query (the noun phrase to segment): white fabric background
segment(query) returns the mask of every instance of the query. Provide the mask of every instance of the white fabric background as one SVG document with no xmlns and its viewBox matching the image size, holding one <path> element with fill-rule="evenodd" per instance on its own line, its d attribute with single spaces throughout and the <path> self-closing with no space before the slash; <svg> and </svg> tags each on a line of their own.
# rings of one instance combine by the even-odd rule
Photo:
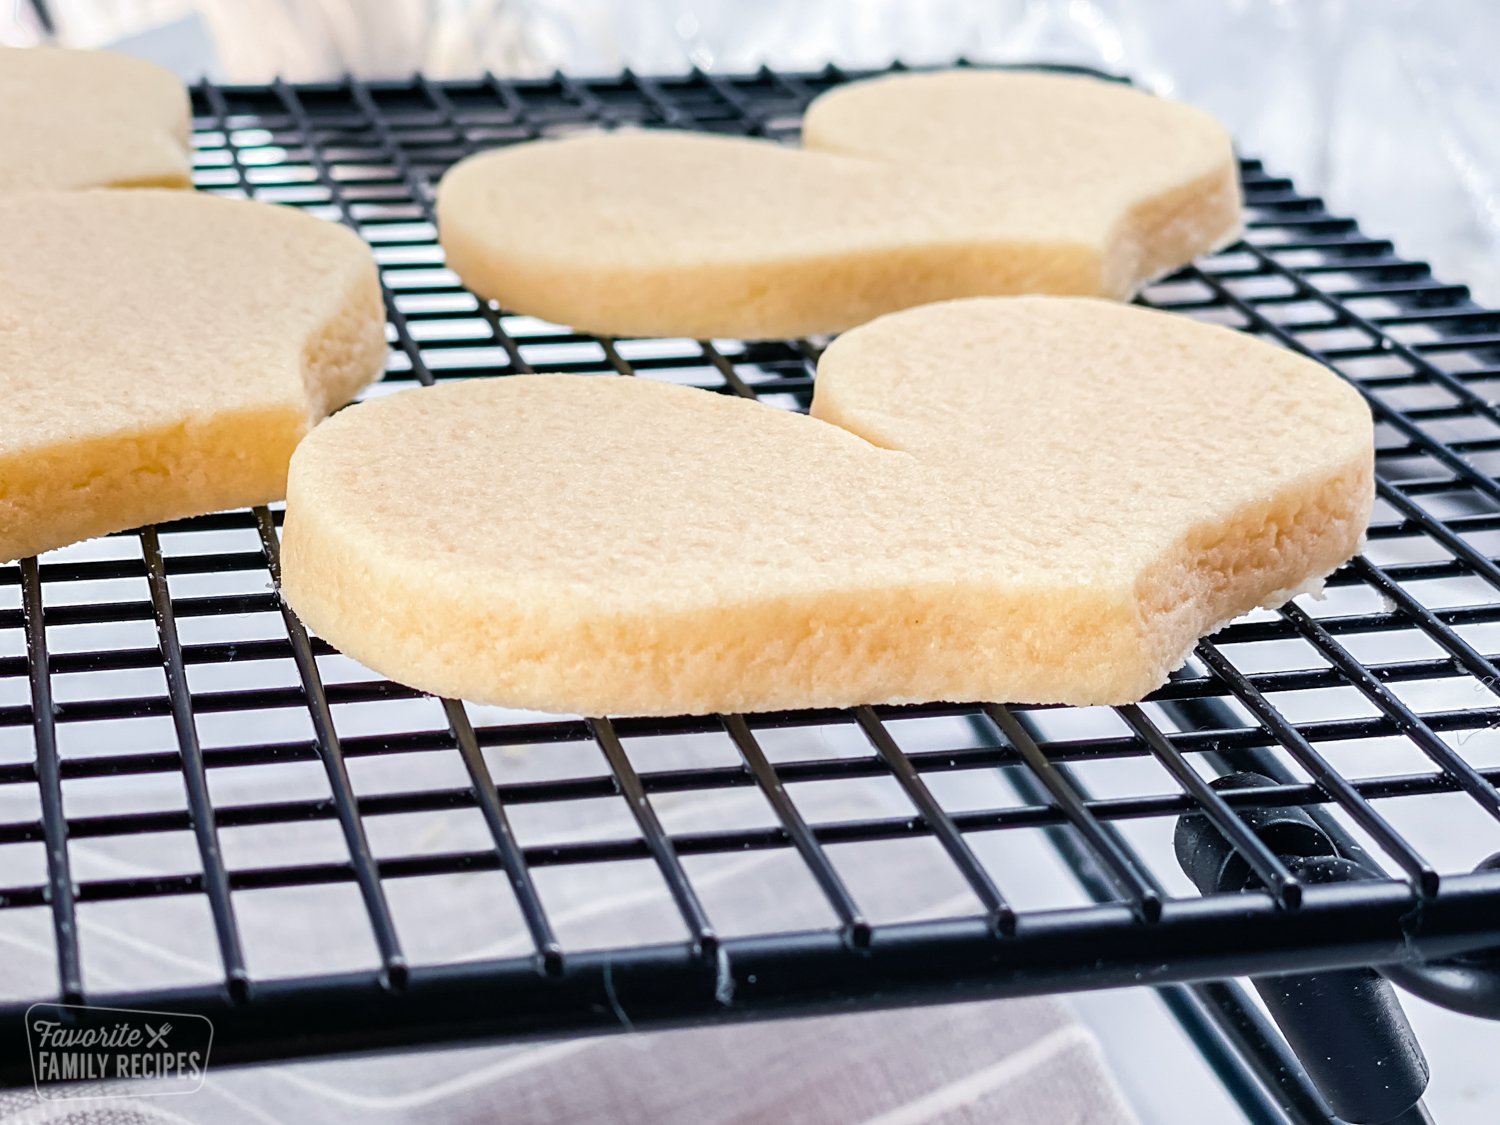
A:
<svg viewBox="0 0 1500 1125">
<path fill-rule="evenodd" d="M 29 1093 L 0 1096 L 0 1119 L 94 1125 L 181 1121 L 261 1125 L 266 1122 L 651 1123 L 865 1122 L 898 1125 L 996 1122 L 1125 1125 L 1135 1120 L 1110 1078 L 1091 1034 L 1054 999 L 1033 999 L 658 1033 L 235 1069 L 210 1067 L 204 1090 L 181 1097 L 40 1103 Z M 194 896 L 81 906 L 79 924 L 86 987 L 93 992 L 215 981 L 220 973 L 205 898 Z M 356 891 L 347 885 L 236 894 L 235 904 L 252 974 L 271 976 L 375 966 L 373 942 Z M 386 882 L 398 930 L 414 964 L 525 954 L 529 944 L 503 877 L 491 872 Z M 539 888 L 564 945 L 571 950 L 683 938 L 683 930 L 655 868 L 641 862 L 537 871 Z M 730 936 L 830 924 L 830 912 L 792 851 L 781 849 L 685 861 L 720 932 Z M 872 922 L 978 912 L 978 903 L 929 837 L 831 851 Z M 184 832 L 70 845 L 79 880 L 200 869 L 191 836 Z M 304 863 L 345 854 L 332 820 L 221 832 L 229 867 Z M 0 931 L 0 995 L 34 997 L 56 980 L 47 911 L 6 911 Z M 365 819 L 377 855 L 484 848 L 488 842 L 477 811 Z M 623 799 L 564 806 L 516 806 L 510 811 L 521 843 L 636 835 Z M 757 789 L 663 795 L 652 800 L 666 827 L 677 833 L 775 822 Z M 794 786 L 799 808 L 813 822 L 906 815 L 914 811 L 892 780 Z M 67 788 L 71 815 L 185 807 L 182 783 L 174 774 L 115 777 Z M 327 794 L 320 765 L 300 763 L 210 772 L 216 800 L 235 804 Z M 457 752 L 349 759 L 358 793 L 464 785 Z M 582 743 L 488 752 L 493 773 L 511 779 L 597 775 L 604 769 L 598 749 Z M 869 753 L 861 735 L 852 729 L 768 732 L 763 741 L 772 759 Z M 234 717 L 233 730 L 200 721 L 205 746 L 307 737 L 305 711 Z M 434 725 L 433 700 L 342 706 L 337 719 L 344 734 Z M 659 771 L 732 754 L 727 738 L 628 740 L 636 767 Z M 1057 868 L 1036 834 L 994 833 L 974 844 L 994 870 Z M 171 746 L 169 717 L 127 721 L 105 741 L 77 739 L 92 755 Z M 907 740 L 950 745 L 973 737 L 957 720 L 935 720 Z M 962 792 L 976 806 L 1016 802 L 993 773 Z M 0 821 L 25 816 L 31 787 L 0 787 Z M 164 688 L 158 671 L 122 673 L 120 692 L 153 694 Z M 119 557 L 133 542 L 114 538 L 67 549 L 72 557 Z M 1028 905 L 1079 900 L 1054 869 L 1054 878 Z M 369 675 L 342 657 L 321 661 L 327 682 Z M 243 634 L 247 622 L 183 618 L 184 628 Z M 217 686 L 201 675 L 235 678 L 233 667 L 195 666 L 194 688 Z M 257 668 L 265 682 L 291 680 L 290 661 Z M 505 721 L 507 712 L 474 707 L 475 721 Z M 20 736 L 0 752 L 28 753 Z M 57 629 L 53 645 L 68 645 L 67 630 Z"/>
</svg>

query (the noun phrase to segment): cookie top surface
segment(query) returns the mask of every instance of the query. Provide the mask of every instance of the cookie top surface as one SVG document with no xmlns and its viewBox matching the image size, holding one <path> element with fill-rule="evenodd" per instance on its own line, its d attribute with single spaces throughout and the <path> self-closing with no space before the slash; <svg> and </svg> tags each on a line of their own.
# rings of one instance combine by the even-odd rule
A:
<svg viewBox="0 0 1500 1125">
<path fill-rule="evenodd" d="M 341 317 L 355 288 L 375 285 L 371 252 L 353 232 L 289 208 L 176 191 L 143 190 L 29 194 L 0 198 L 0 371 L 6 410 L 0 417 L 0 456 L 137 428 L 168 426 L 226 409 L 280 409 L 299 404 L 309 418 L 348 398 L 350 373 L 324 369 L 308 355 L 320 330 Z M 383 329 L 380 306 L 374 299 L 361 306 L 366 337 Z"/>
<path fill-rule="evenodd" d="M 94 187 L 187 187 L 191 183 L 189 155 L 190 103 L 184 84 L 169 72 L 149 62 L 112 52 L 40 48 L 0 48 L 0 193 L 53 189 L 71 190 Z"/>
<path fill-rule="evenodd" d="M 1063 587 L 1076 583 L 1128 587 L 1136 573 L 1172 542 L 1196 526 L 1361 455 L 1370 445 L 1370 413 L 1356 392 L 1313 362 L 1238 333 L 1161 313 L 1089 299 L 1017 298 L 958 301 L 893 314 L 839 338 L 821 359 L 811 418 L 648 380 L 553 376 L 507 377 L 397 395 L 345 412 L 320 429 L 296 455 L 304 505 L 390 556 L 542 588 L 561 582 L 622 605 L 673 607 L 754 593 L 923 576 L 942 582 L 972 577 Z"/>
<path fill-rule="evenodd" d="M 1079 75 L 1033 72 L 955 70 L 891 75 L 853 82 L 822 94 L 809 105 L 803 124 L 803 145 L 809 149 L 906 165 L 937 174 L 960 174 L 986 185 L 992 191 L 1023 202 L 1037 214 L 1068 214 L 1075 229 L 1113 225 L 1128 208 L 1214 174 L 1234 157 L 1227 130 L 1208 114 L 1188 104 L 1158 97 L 1123 83 Z"/>
</svg>

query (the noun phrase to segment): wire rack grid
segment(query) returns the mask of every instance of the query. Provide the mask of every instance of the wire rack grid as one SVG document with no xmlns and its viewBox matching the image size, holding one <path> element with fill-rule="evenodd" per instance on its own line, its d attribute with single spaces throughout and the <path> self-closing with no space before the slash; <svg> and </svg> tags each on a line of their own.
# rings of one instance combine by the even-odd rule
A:
<svg viewBox="0 0 1500 1125">
<path fill-rule="evenodd" d="M 18 1034 L 25 1004 L 43 998 L 204 1013 L 215 1019 L 217 1061 L 603 1030 L 1387 962 L 1481 949 L 1500 931 L 1500 873 L 1472 869 L 1500 844 L 1500 611 L 1500 316 L 1246 159 L 1247 239 L 1149 288 L 1145 303 L 1250 331 L 1330 364 L 1364 391 L 1378 419 L 1378 504 L 1366 551 L 1331 579 L 1327 597 L 1245 617 L 1206 640 L 1169 684 L 1140 706 L 1081 710 L 974 704 L 657 719 L 538 716 L 431 699 L 362 670 L 305 630 L 276 595 L 279 509 L 229 512 L 115 536 L 0 568 L 0 930 L 39 954 L 47 972 L 5 983 L 5 1034 Z M 443 380 L 541 370 L 661 378 L 800 411 L 810 402 L 816 343 L 597 339 L 501 311 L 470 296 L 444 267 L 433 224 L 432 187 L 448 165 L 475 150 L 585 128 L 633 123 L 792 138 L 809 98 L 849 77 L 832 69 L 817 74 L 379 83 L 194 88 L 196 178 L 200 188 L 306 208 L 361 232 L 381 263 L 392 353 L 379 393 Z M 1246 824 L 1249 809 L 1319 808 L 1384 875 L 1354 884 L 1307 887 Z M 423 920 L 399 909 L 407 885 L 479 879 L 505 890 L 504 943 L 472 958 L 414 945 Z M 109 977 L 110 907 L 166 917 L 173 903 L 207 909 L 176 974 L 151 984 Z M 292 892 L 268 917 L 295 932 L 336 896 L 370 953 L 311 967 L 261 957 L 264 926 L 245 928 L 256 902 Z M 657 887 L 655 940 L 573 940 L 558 904 L 600 898 L 627 867 Z M 1208 818 L 1257 876 L 1244 893 L 1200 895 L 1170 860 L 1172 828 L 1188 812 Z M 734 918 L 735 860 L 776 852 L 795 908 Z M 935 906 L 885 902 L 875 866 L 908 854 L 948 896 Z M 99 797 L 144 777 L 181 786 L 178 799 L 129 808 Z M 265 863 L 255 841 L 318 828 L 320 844 L 295 861 Z M 881 813 L 820 812 L 826 793 L 881 787 Z M 1269 783 L 1221 793 L 1207 782 L 1249 759 Z M 459 838 L 391 832 L 390 824 L 445 825 L 457 817 L 473 828 Z M 0 1063 L 5 1081 L 29 1081 L 18 1040 Z M 759 809 L 739 823 L 712 804 L 734 796 Z M 175 849 L 135 856 L 132 841 L 175 839 Z M 1036 845 L 1051 841 L 1069 862 L 1047 867 Z M 560 815 L 539 833 L 528 814 L 545 806 Z M 593 880 L 565 893 L 558 881 L 572 872 Z"/>
</svg>

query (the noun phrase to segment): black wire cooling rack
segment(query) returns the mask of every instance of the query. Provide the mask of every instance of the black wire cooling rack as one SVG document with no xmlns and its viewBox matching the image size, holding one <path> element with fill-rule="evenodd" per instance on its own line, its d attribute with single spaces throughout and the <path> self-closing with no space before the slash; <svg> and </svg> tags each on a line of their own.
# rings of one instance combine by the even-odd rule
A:
<svg viewBox="0 0 1500 1125">
<path fill-rule="evenodd" d="M 1174 983 L 1442 958 L 1495 945 L 1500 932 L 1500 871 L 1474 869 L 1500 841 L 1500 575 L 1500 317 L 1247 159 L 1247 240 L 1149 288 L 1146 303 L 1254 332 L 1333 366 L 1365 392 L 1378 418 L 1379 496 L 1366 552 L 1331 579 L 1328 596 L 1245 617 L 1205 641 L 1170 684 L 1141 706 L 1083 711 L 977 704 L 646 720 L 515 715 L 431 700 L 426 721 L 380 719 L 382 705 L 423 698 L 343 663 L 277 600 L 279 510 L 216 513 L 0 568 L 0 789 L 33 809 L 0 823 L 0 938 L 38 917 L 57 972 L 5 1001 L 0 1078 L 29 1082 L 20 1016 L 28 1002 L 46 999 L 207 1014 L 215 1021 L 214 1063 L 1141 984 L 1157 985 L 1247 1104 L 1311 1120 L 1317 1107 L 1293 1060 L 1235 985 Z M 538 369 L 662 378 L 805 410 L 817 349 L 811 342 L 598 340 L 495 310 L 471 297 L 443 267 L 433 228 L 432 187 L 449 164 L 475 150 L 581 128 L 631 123 L 793 137 L 806 101 L 846 76 L 823 74 L 304 85 L 194 89 L 198 186 L 308 208 L 361 231 L 381 261 L 393 351 L 383 389 Z M 89 912 L 129 899 L 159 909 L 183 897 L 208 904 L 214 980 L 127 988 L 91 986 Z M 463 963 L 409 956 L 390 898 L 404 881 L 484 871 L 509 883 L 522 951 Z M 250 896 L 293 887 L 324 895 L 354 887 L 376 959 L 307 973 L 260 973 L 235 911 Z M 544 873 L 654 864 L 676 939 L 575 949 L 554 925 Z M 782 850 L 821 899 L 827 925 L 718 929 L 692 863 L 765 850 Z M 871 917 L 851 875 L 861 854 L 921 839 L 971 904 L 906 922 Z M 1305 878 L 1255 830 L 1266 815 L 1307 808 L 1366 866 L 1366 878 L 1324 885 Z M 1248 869 L 1244 890 L 1200 895 L 1170 860 L 1170 834 L 1186 813 L 1231 842 Z M 383 855 L 370 839 L 386 817 L 480 815 L 482 845 Z M 286 833 L 311 822 L 338 827 L 338 853 L 287 865 L 226 858 L 225 837 L 254 828 Z M 79 870 L 78 847 L 126 848 L 135 835 L 186 833 L 189 861 L 156 873 Z M 1070 898 L 1018 898 L 1005 843 L 1045 835 L 1070 863 Z M 514 821 L 529 806 L 589 808 L 623 800 L 629 829 L 528 842 Z M 672 829 L 659 810 L 736 790 L 759 792 L 770 813 L 755 826 Z M 181 806 L 90 812 L 87 783 L 119 784 L 132 775 L 179 775 Z M 875 779 L 895 789 L 907 812 L 851 819 L 807 812 L 819 782 L 854 787 Z M 226 783 L 297 763 L 322 772 L 326 789 L 237 800 Z M 398 763 L 406 783 L 362 792 L 354 768 L 376 758 Z M 1003 779 L 1011 798 L 974 805 L 969 781 Z M 666 738 L 689 749 L 663 769 L 643 751 Z M 261 735 L 261 718 L 297 717 L 293 735 Z M 1226 791 L 1208 781 L 1250 767 L 1259 779 Z M 433 786 L 423 776 L 452 762 L 460 780 Z M 566 769 L 529 769 L 555 753 Z"/>
</svg>

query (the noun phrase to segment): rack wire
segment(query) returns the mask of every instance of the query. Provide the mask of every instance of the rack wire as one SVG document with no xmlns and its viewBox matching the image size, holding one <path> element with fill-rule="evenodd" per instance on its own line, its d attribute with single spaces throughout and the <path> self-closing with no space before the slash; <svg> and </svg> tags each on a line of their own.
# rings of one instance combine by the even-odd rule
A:
<svg viewBox="0 0 1500 1125">
<path fill-rule="evenodd" d="M 659 719 L 518 715 L 441 700 L 423 721 L 371 722 L 360 709 L 424 698 L 344 663 L 277 599 L 278 508 L 207 515 L 0 567 L 0 751 L 0 797 L 34 800 L 35 810 L 0 822 L 0 930 L 44 916 L 56 974 L 2 1004 L 0 1080 L 29 1082 L 19 1014 L 31 1000 L 57 999 L 210 1015 L 216 1063 L 1138 984 L 1157 984 L 1209 1045 L 1252 1046 L 1250 1068 L 1268 1082 L 1277 1048 L 1232 986 L 1173 983 L 1436 958 L 1494 945 L 1500 930 L 1500 872 L 1473 870 L 1500 842 L 1500 478 L 1500 316 L 1251 160 L 1243 160 L 1247 239 L 1149 288 L 1144 303 L 1250 331 L 1331 365 L 1364 392 L 1378 419 L 1378 504 L 1366 551 L 1331 579 L 1328 596 L 1246 616 L 1204 642 L 1170 683 L 1140 706 L 1082 711 L 982 703 Z M 444 82 L 198 87 L 193 91 L 198 186 L 306 208 L 361 232 L 381 262 L 393 355 L 379 392 L 442 380 L 546 370 L 667 379 L 795 410 L 809 406 L 817 349 L 815 342 L 595 340 L 476 302 L 443 267 L 433 228 L 432 187 L 448 164 L 476 150 L 589 127 L 641 124 L 793 138 L 807 100 L 849 76 L 832 69 L 815 74 Z M 156 987 L 92 987 L 83 913 L 100 903 L 207 901 L 215 979 Z M 471 872 L 498 872 L 513 896 L 524 952 L 474 961 L 426 961 L 408 954 L 390 895 L 393 883 Z M 255 949 L 236 917 L 248 894 L 295 887 L 356 889 L 376 961 L 300 974 L 255 973 Z M 644 862 L 659 874 L 674 940 L 577 949 L 561 934 L 542 874 Z M 780 850 L 794 857 L 829 919 L 825 925 L 724 931 L 689 867 L 695 859 Z M 871 917 L 852 857 L 897 841 L 928 840 L 970 904 L 909 921 Z M 1352 885 L 1306 885 L 1246 824 L 1248 810 L 1321 808 L 1384 874 Z M 1200 813 L 1234 843 L 1257 880 L 1243 893 L 1199 895 L 1162 845 L 1186 813 Z M 189 832 L 196 862 L 153 873 L 79 873 L 78 845 Z M 268 866 L 225 858 L 226 832 L 336 825 L 341 854 Z M 370 837 L 386 817 L 479 815 L 485 838 L 473 847 L 384 855 Z M 73 787 L 90 780 L 180 774 L 182 806 L 88 813 L 75 808 Z M 634 829 L 529 841 L 515 819 L 531 806 L 584 808 L 623 799 Z M 672 829 L 659 809 L 735 791 L 760 793 L 769 815 L 754 826 Z M 1051 837 L 1070 861 L 1070 898 L 1015 892 L 1024 872 L 1005 847 L 1026 835 Z M 821 817 L 806 810 L 818 782 L 850 787 L 884 779 L 909 807 L 885 815 Z M 219 780 L 297 764 L 318 765 L 327 789 L 236 800 L 215 794 Z M 366 793 L 350 768 L 375 759 L 398 762 L 412 783 Z M 1269 782 L 1222 792 L 1207 783 L 1250 754 Z M 590 764 L 549 774 L 516 766 L 563 749 L 588 751 Z M 306 733 L 259 736 L 260 717 L 302 713 Z M 1011 798 L 974 805 L 968 785 L 1000 778 Z M 689 748 L 665 769 L 640 750 L 666 739 Z M 132 719 L 168 719 L 171 735 L 127 736 Z M 28 843 L 44 853 L 34 872 L 6 858 Z M 160 690 L 112 686 L 140 673 L 163 676 Z M 450 758 L 461 780 L 415 784 Z M 1307 1096 L 1282 1078 L 1282 1103 Z"/>
</svg>

